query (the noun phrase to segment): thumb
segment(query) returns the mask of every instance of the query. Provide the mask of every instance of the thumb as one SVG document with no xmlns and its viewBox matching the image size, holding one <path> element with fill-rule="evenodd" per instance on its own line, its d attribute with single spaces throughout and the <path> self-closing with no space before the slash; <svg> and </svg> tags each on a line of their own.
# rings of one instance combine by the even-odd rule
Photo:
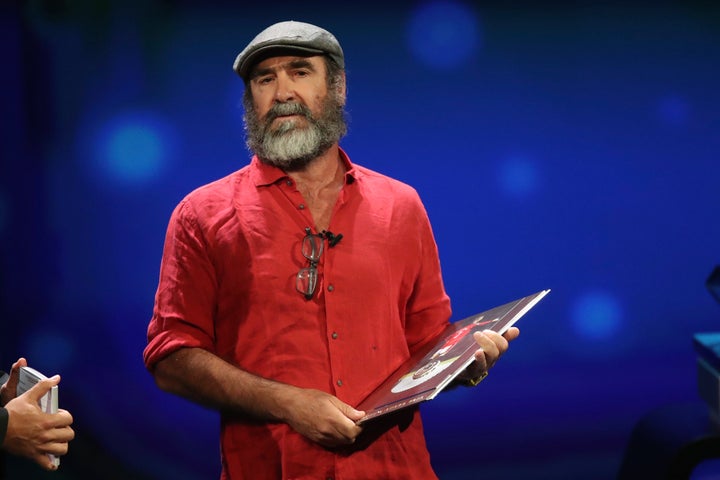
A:
<svg viewBox="0 0 720 480">
<path fill-rule="evenodd" d="M 12 364 L 11 370 L 11 374 L 18 375 L 21 367 L 26 367 L 27 365 L 27 361 L 24 357 L 20 357 L 17 361 Z"/>
<path fill-rule="evenodd" d="M 349 405 L 343 403 L 341 411 L 342 410 L 343 414 L 351 420 L 355 422 L 359 420 L 365 416 L 365 412 L 357 410 Z"/>
<path fill-rule="evenodd" d="M 33 400 L 34 402 L 38 402 L 51 388 L 59 383 L 60 379 L 60 375 L 56 375 L 52 377 L 42 380 L 35 385 L 29 390 L 26 393 L 29 399 Z"/>
</svg>

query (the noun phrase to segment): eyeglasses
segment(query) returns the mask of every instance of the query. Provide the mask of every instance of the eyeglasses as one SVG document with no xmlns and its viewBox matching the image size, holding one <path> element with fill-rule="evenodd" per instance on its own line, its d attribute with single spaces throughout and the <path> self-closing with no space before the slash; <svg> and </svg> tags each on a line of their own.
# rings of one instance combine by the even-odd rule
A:
<svg viewBox="0 0 720 480">
<path fill-rule="evenodd" d="M 299 270 L 296 277 L 296 287 L 297 291 L 304 295 L 307 301 L 313 298 L 317 284 L 318 278 L 318 273 L 317 266 L 321 255 L 323 251 L 324 241 L 324 236 L 321 234 L 312 234 L 310 227 L 305 228 L 306 235 L 303 240 L 302 245 L 302 254 L 310 263 L 310 265 Z"/>
</svg>

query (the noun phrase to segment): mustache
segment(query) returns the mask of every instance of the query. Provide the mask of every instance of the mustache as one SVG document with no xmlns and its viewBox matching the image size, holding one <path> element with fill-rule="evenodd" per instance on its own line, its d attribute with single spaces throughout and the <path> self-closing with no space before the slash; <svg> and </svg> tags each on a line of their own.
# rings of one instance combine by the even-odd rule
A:
<svg viewBox="0 0 720 480">
<path fill-rule="evenodd" d="M 301 115 L 311 120 L 313 119 L 312 113 L 309 108 L 297 102 L 287 102 L 285 103 L 278 103 L 272 106 L 265 116 L 265 123 L 270 124 L 275 119 L 280 116 L 293 115 Z"/>
</svg>

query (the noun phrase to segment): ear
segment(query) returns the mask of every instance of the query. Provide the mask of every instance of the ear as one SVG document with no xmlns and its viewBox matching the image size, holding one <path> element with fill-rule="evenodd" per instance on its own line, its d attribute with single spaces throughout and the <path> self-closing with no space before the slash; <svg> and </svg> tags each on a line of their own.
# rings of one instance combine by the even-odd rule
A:
<svg viewBox="0 0 720 480">
<path fill-rule="evenodd" d="M 342 101 L 342 105 L 345 105 L 347 96 L 347 92 L 346 77 L 345 73 L 343 70 L 341 80 L 338 84 L 337 86 L 339 97 L 340 97 Z"/>
</svg>

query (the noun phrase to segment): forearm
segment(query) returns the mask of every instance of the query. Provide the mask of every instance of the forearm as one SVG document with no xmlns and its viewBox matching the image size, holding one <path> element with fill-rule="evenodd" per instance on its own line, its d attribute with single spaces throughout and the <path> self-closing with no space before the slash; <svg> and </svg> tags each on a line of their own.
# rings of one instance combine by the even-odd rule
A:
<svg viewBox="0 0 720 480">
<path fill-rule="evenodd" d="M 201 405 L 221 411 L 247 414 L 260 419 L 275 421 L 285 421 L 287 416 L 285 408 L 296 387 L 262 378 L 241 369 L 223 360 L 212 353 L 200 348 L 182 348 L 157 363 L 153 371 L 157 385 L 163 390 L 183 397 Z"/>
</svg>

